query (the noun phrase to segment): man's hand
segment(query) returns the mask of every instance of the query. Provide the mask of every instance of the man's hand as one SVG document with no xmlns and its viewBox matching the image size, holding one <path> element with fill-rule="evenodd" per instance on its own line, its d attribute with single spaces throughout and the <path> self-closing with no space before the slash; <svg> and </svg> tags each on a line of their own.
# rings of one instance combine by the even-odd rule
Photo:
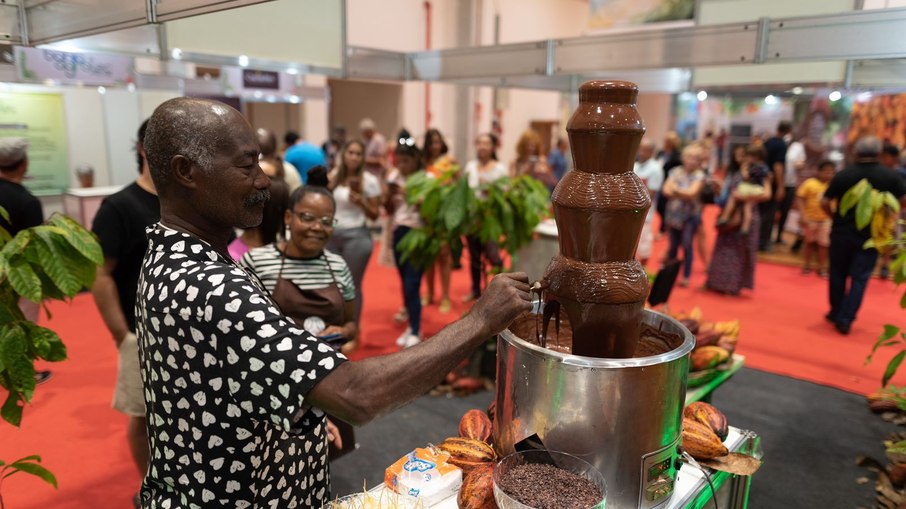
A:
<svg viewBox="0 0 906 509">
<path fill-rule="evenodd" d="M 509 326 L 519 315 L 532 309 L 529 281 L 525 273 L 504 273 L 494 276 L 487 288 L 471 310 L 489 336 L 497 334 Z"/>
<path fill-rule="evenodd" d="M 343 449 L 342 439 L 338 428 L 330 419 L 326 419 L 327 434 L 329 443 L 331 443 L 338 449 Z"/>
<path fill-rule="evenodd" d="M 775 197 L 777 202 L 780 203 L 784 201 L 785 195 L 786 192 L 784 187 L 778 186 L 777 193 L 776 191 Z"/>
</svg>

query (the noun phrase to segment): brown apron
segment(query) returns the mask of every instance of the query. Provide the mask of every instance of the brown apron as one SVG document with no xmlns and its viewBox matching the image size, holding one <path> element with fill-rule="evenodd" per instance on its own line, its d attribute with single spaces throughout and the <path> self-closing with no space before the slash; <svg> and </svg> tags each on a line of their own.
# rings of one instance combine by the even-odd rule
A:
<svg viewBox="0 0 906 509">
<path fill-rule="evenodd" d="M 337 281 L 325 254 L 321 257 L 334 283 L 322 289 L 300 289 L 291 281 L 281 277 L 286 258 L 285 252 L 281 252 L 281 264 L 272 298 L 286 316 L 290 317 L 298 326 L 304 328 L 315 335 L 321 334 L 319 330 L 310 330 L 305 323 L 307 319 L 312 327 L 311 318 L 323 320 L 324 327 L 331 325 L 342 326 L 345 322 L 345 303 Z"/>
<path fill-rule="evenodd" d="M 322 252 L 322 258 L 334 283 L 325 288 L 313 290 L 300 289 L 291 281 L 282 277 L 282 274 L 286 259 L 285 251 L 281 251 L 281 264 L 272 298 L 285 315 L 292 319 L 300 327 L 317 336 L 321 332 L 309 330 L 313 325 L 316 329 L 320 324 L 312 323 L 312 319 L 319 319 L 324 327 L 331 325 L 341 326 L 345 324 L 345 301 L 335 276 L 326 255 Z M 354 450 L 356 445 L 353 426 L 327 413 L 330 420 L 338 427 L 343 444 L 343 449 L 338 449 L 330 442 L 328 456 L 329 460 L 334 460 Z"/>
</svg>

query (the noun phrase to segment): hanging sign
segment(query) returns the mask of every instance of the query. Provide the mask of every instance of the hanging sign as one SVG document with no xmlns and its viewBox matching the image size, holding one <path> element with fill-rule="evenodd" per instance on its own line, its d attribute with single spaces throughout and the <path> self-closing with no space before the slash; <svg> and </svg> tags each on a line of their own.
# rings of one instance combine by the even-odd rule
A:
<svg viewBox="0 0 906 509">
<path fill-rule="evenodd" d="M 243 69 L 242 73 L 243 87 L 247 89 L 259 89 L 280 90 L 280 73 L 271 71 L 266 71 Z"/>
<path fill-rule="evenodd" d="M 46 49 L 23 47 L 15 47 L 15 60 L 19 78 L 24 81 L 36 81 L 53 80 L 65 83 L 74 83 L 94 85 L 124 85 L 133 81 L 133 60 L 129 57 L 88 53 L 75 53 Z"/>
</svg>

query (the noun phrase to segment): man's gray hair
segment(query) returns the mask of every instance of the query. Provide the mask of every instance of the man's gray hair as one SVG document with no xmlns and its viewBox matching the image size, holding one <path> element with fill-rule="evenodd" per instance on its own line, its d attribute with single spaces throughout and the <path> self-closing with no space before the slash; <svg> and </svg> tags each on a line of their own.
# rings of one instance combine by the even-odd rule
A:
<svg viewBox="0 0 906 509">
<path fill-rule="evenodd" d="M 226 114 L 230 108 L 223 104 L 213 101 L 180 97 L 166 101 L 157 108 L 150 118 L 143 146 L 147 155 L 153 181 L 158 189 L 164 188 L 170 179 L 171 161 L 177 155 L 182 155 L 204 170 L 211 169 L 217 150 L 225 140 L 223 126 Z"/>
<path fill-rule="evenodd" d="M 876 157 L 880 155 L 883 145 L 881 141 L 878 137 L 869 135 L 870 136 L 863 136 L 857 140 L 854 146 L 854 151 L 857 156 L 862 157 Z"/>
</svg>

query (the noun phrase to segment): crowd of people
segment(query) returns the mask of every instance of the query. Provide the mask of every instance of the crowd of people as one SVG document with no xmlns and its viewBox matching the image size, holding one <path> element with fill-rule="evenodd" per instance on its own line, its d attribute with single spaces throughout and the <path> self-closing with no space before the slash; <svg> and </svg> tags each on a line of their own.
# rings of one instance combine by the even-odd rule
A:
<svg viewBox="0 0 906 509">
<path fill-rule="evenodd" d="M 859 139 L 851 149 L 850 165 L 842 167 L 819 151 L 806 149 L 806 139 L 793 137 L 791 123 L 781 120 L 775 135 L 765 139 L 756 136 L 749 145 L 736 145 L 729 153 L 730 159 L 725 168 L 719 166 L 721 147 L 716 147 L 710 136 L 683 146 L 678 136 L 671 132 L 665 138 L 662 151 L 655 158 L 652 140 L 642 140 L 635 170 L 651 192 L 656 210 L 661 217 L 660 232 L 669 235 L 669 247 L 662 263 L 677 259 L 682 248 L 680 286 L 688 286 L 696 252 L 701 257 L 706 274 L 705 289 L 736 296 L 744 289 L 754 289 L 756 263 L 759 252 L 770 252 L 784 243 L 794 254 L 802 249 L 802 275 L 816 274 L 828 280 L 830 309 L 826 317 L 841 334 L 848 334 L 857 313 L 870 276 L 877 268 L 880 278 L 888 277 L 892 248 L 862 249 L 870 234 L 869 228 L 857 228 L 853 210 L 844 215 L 837 214 L 837 205 L 848 190 L 863 179 L 867 179 L 874 189 L 890 193 L 903 203 L 906 192 L 906 174 L 900 149 L 868 134 Z M 711 204 L 720 208 L 713 230 L 716 236 L 710 256 L 706 253 L 704 239 L 711 229 L 702 224 L 703 209 Z M 648 261 L 654 230 L 650 213 L 639 242 L 638 257 L 643 263 Z M 788 221 L 794 211 L 798 221 Z"/>
</svg>

